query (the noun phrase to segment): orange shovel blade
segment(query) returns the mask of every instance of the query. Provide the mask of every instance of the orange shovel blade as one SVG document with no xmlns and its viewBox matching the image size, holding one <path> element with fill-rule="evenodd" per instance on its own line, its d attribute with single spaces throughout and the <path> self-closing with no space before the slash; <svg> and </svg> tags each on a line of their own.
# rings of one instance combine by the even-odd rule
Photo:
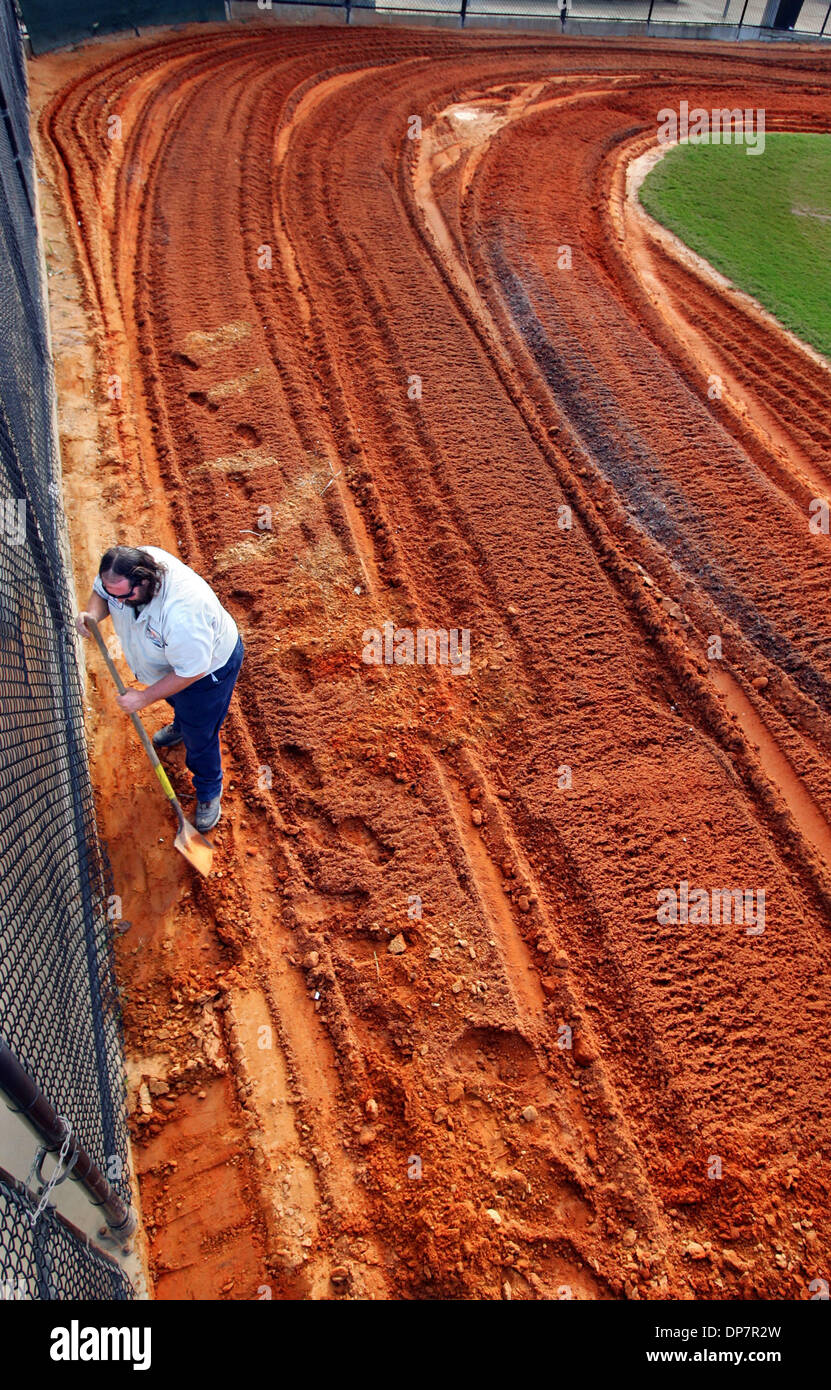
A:
<svg viewBox="0 0 831 1390">
<path fill-rule="evenodd" d="M 198 871 L 205 876 L 209 875 L 211 869 L 213 856 L 213 847 L 209 840 L 194 828 L 184 817 L 182 823 L 174 841 L 174 846 L 191 864 Z"/>
</svg>

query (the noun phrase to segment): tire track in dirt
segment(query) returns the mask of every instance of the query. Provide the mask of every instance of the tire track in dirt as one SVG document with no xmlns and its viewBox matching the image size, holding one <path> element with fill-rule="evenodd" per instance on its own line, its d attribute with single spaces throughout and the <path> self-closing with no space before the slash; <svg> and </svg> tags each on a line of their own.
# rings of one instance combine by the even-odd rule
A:
<svg viewBox="0 0 831 1390">
<path fill-rule="evenodd" d="M 732 717 L 736 718 L 755 748 L 760 744 L 754 741 L 757 733 L 766 745 L 765 765 L 778 789 L 784 796 L 801 832 L 818 856 L 831 864 L 831 831 L 819 808 L 801 784 L 797 773 L 775 746 L 775 740 L 768 732 L 762 733 L 763 724 L 738 682 L 725 670 L 715 667 L 712 677 L 727 700 Z M 438 142 L 439 158 L 446 156 L 447 139 L 440 134 L 425 145 L 417 178 L 419 198 L 425 209 L 425 220 L 432 238 L 446 256 L 450 245 L 441 216 L 429 193 L 429 185 L 437 163 L 436 146 Z M 470 186 L 471 178 L 494 129 L 500 129 L 507 121 L 518 118 L 531 100 L 535 105 L 535 113 L 556 108 L 595 94 L 536 102 L 540 87 L 536 83 L 519 105 L 514 101 L 514 112 L 495 122 L 492 111 L 480 109 L 485 128 L 485 145 L 480 132 L 476 140 L 476 155 L 467 161 L 460 183 L 463 188 Z M 489 335 L 496 336 L 494 324 L 479 300 L 469 278 L 458 280 L 458 266 L 451 266 L 451 273 L 463 290 L 469 306 L 479 318 L 483 318 Z M 477 107 L 467 107 L 459 113 L 467 122 L 477 119 Z M 805 722 L 813 731 L 817 720 L 809 717 Z M 459 158 L 462 148 L 455 144 L 455 159 Z M 759 684 L 768 685 L 769 677 L 765 674 Z M 682 617 L 680 610 L 675 604 L 676 616 Z M 816 363 L 820 372 L 825 370 L 821 363 Z M 646 582 L 654 588 L 653 580 L 647 578 Z M 451 109 L 449 118 L 454 119 L 455 111 Z"/>
<path fill-rule="evenodd" d="M 324 1064 L 325 1060 L 320 1055 L 320 1045 L 321 1039 L 317 1037 L 317 1056 L 313 1046 L 311 1058 L 306 1058 L 307 1079 L 306 1084 L 302 1089 L 303 1094 L 308 1098 L 309 1094 L 314 1094 L 316 1089 L 314 1083 L 316 1076 L 324 1078 L 328 1075 L 330 1086 L 333 1074 L 330 1061 L 328 1067 Z M 296 999 L 289 998 L 286 1002 L 286 990 L 277 987 L 277 997 L 292 1006 L 296 1011 Z M 297 1151 L 297 1142 L 295 1137 L 293 1160 L 297 1164 L 300 1160 Z M 312 1279 L 311 1290 L 319 1293 L 321 1289 L 316 1289 Z M 324 1105 L 321 1110 L 322 1115 L 326 1115 L 326 1108 Z M 252 1151 L 257 1153 L 257 1146 L 252 1144 Z M 358 1205 L 353 1192 L 353 1205 Z M 378 1286 L 376 1281 L 374 1289 L 377 1294 Z M 268 1213 L 269 1208 L 266 1204 L 265 1209 Z M 312 1071 L 308 1069 L 311 1062 Z M 329 1148 L 334 1147 L 330 1142 Z M 358 1292 L 364 1291 L 359 1287 Z M 323 1099 L 325 1099 L 325 1086 Z M 292 1012 L 292 1007 L 287 1011 Z M 320 1128 L 320 1120 L 317 1127 Z M 139 234 L 137 240 L 141 239 Z M 237 1056 L 238 1061 L 242 1060 Z M 328 1160 L 325 1166 L 328 1167 Z M 322 1099 L 318 1095 L 318 1100 Z M 370 1283 L 370 1288 L 374 1287 Z"/>
<path fill-rule="evenodd" d="M 799 578 L 780 597 L 762 584 L 754 526 L 736 543 L 733 503 L 711 481 L 765 467 L 728 415 L 696 409 L 682 350 L 622 261 L 607 207 L 615 157 L 668 101 L 763 80 L 757 56 L 679 46 L 557 44 L 442 34 L 229 29 L 119 48 L 96 72 L 83 55 L 54 61 L 59 92 L 43 120 L 70 203 L 104 354 L 132 389 L 113 412 L 133 494 L 148 502 L 129 539 L 157 526 L 213 581 L 242 626 L 249 658 L 229 728 L 234 790 L 219 837 L 222 867 L 191 898 L 223 965 L 214 1003 L 221 1055 L 247 1145 L 247 1202 L 260 1221 L 264 1281 L 282 1295 L 517 1297 L 803 1296 L 825 1221 L 815 1034 L 827 945 L 824 871 L 705 675 L 701 635 L 724 630 L 739 690 L 763 661 L 780 674 L 777 689 L 747 696 L 824 811 L 828 776 L 822 623 L 809 608 L 821 567 L 798 546 Z M 655 893 L 683 879 L 766 886 L 772 914 L 764 937 L 656 925 Z M 471 673 L 363 663 L 362 632 L 389 619 L 404 627 L 470 627 Z M 802 88 L 826 81 L 824 59 L 798 59 L 774 85 L 795 108 L 813 109 Z M 765 494 L 764 522 L 781 553 L 795 498 Z M 434 164 L 412 187 L 411 113 L 420 112 Z M 551 232 L 583 252 L 570 282 L 552 273 Z M 124 114 L 124 152 L 115 160 L 101 125 L 113 101 Z M 487 110 L 487 140 L 469 139 L 447 109 Z M 191 993 L 208 983 L 180 932 L 172 976 L 189 969 Z M 144 1128 L 157 1164 L 177 1132 L 154 1116 Z M 131 1024 L 151 1051 L 156 1026 L 147 994 Z M 222 1292 L 258 1297 L 251 1261 Z M 164 1195 L 153 1189 L 156 1251 L 168 1241 Z M 664 509 L 661 529 L 634 477 L 640 468 Z M 707 478 L 686 458 L 691 412 Z M 679 563 L 671 506 L 691 533 Z M 706 540 L 716 558 L 698 575 L 694 547 Z M 720 1183 L 706 1176 L 713 1152 L 724 1162 Z"/>
<path fill-rule="evenodd" d="M 361 1198 L 341 1158 L 341 1141 L 332 1125 L 331 1106 L 327 1104 L 327 1092 L 337 1091 L 337 1077 L 325 1038 L 313 1017 L 310 1001 L 298 978 L 282 972 L 272 952 L 265 951 L 263 976 L 270 981 L 264 1000 L 271 1003 L 275 1024 L 288 1017 L 293 1021 L 290 1029 L 280 1028 L 282 1049 L 288 1059 L 283 1074 L 291 1075 L 312 1121 L 304 1120 L 304 1129 L 311 1132 L 316 1143 L 312 1144 L 321 1187 L 330 1197 L 336 1194 L 338 1217 L 350 1210 L 353 1228 L 359 1230 L 370 1251 L 375 1245 L 368 1220 L 360 1218 Z M 203 386 L 206 373 L 215 382 L 209 389 L 186 392 L 198 412 L 204 409 L 202 401 L 207 401 L 210 410 L 218 401 L 239 396 L 239 406 L 248 406 L 248 397 L 280 390 L 276 379 L 268 387 L 260 377 L 266 375 L 262 342 L 254 344 L 255 332 L 243 343 L 233 343 L 235 357 L 250 349 L 249 373 L 231 366 L 225 353 L 209 354 L 204 370 L 199 372 L 198 383 Z M 178 89 L 176 93 L 177 120 L 184 121 L 204 149 L 208 147 L 214 127 L 216 77 L 204 101 L 200 102 L 201 92 L 196 90 L 190 107 L 183 110 Z M 170 171 L 161 166 L 157 172 L 159 186 L 148 190 L 146 227 L 137 229 L 136 243 L 143 248 L 153 247 L 153 225 L 169 203 L 162 181 L 169 171 L 176 180 L 179 171 L 175 164 Z M 241 131 L 237 147 L 244 147 L 250 107 L 257 94 L 254 71 L 243 70 L 242 77 L 234 67 L 227 70 L 233 86 L 245 85 L 245 100 L 234 103 L 233 116 Z M 183 422 L 181 409 L 168 414 L 163 396 L 160 403 L 171 443 L 167 457 L 171 464 L 179 460 L 174 440 L 187 430 L 193 437 L 193 422 Z M 385 1285 L 373 1277 L 370 1265 L 367 1281 L 357 1277 L 351 1285 L 354 1295 L 379 1295 Z M 223 323 L 247 322 L 248 303 L 235 299 L 220 316 Z M 328 1280 L 318 1278 L 313 1263 L 307 1274 L 309 1294 L 318 1295 L 329 1292 Z M 235 434 L 247 439 L 253 437 L 259 447 L 264 438 L 254 425 L 236 421 Z M 229 229 L 218 205 L 214 204 L 216 243 L 226 242 Z M 158 302 L 154 298 L 154 332 L 147 335 L 149 353 L 160 348 Z M 301 1143 L 298 1131 L 293 1131 L 286 1166 L 299 1163 Z M 257 919 L 246 882 L 239 896 L 245 901 L 246 914 L 251 914 L 253 930 L 257 932 Z M 141 272 L 140 292 L 152 279 L 152 250 Z M 160 352 L 155 361 L 151 379 L 158 382 L 167 368 Z M 139 296 L 137 311 L 139 322 L 148 322 L 151 309 Z M 317 1230 L 300 1225 L 306 1240 L 312 1242 L 319 1234 Z M 279 933 L 273 947 L 281 954 L 287 948 Z M 201 555 L 204 542 L 197 532 L 195 539 L 196 552 Z M 269 920 L 270 933 L 261 939 L 271 945 L 275 924 Z M 193 108 L 200 103 L 201 130 Z M 175 465 L 172 474 L 179 482 L 184 478 Z M 215 493 L 214 516 L 218 516 L 220 506 Z M 192 225 L 196 225 L 197 209 L 191 208 Z M 372 1265 L 381 1263 L 376 1251 L 372 1256 Z M 289 414 L 283 399 L 279 413 Z M 168 348 L 168 357 L 176 356 L 172 351 L 175 338 Z M 271 86 L 267 73 L 259 79 Z M 253 1055 L 249 1049 L 248 1063 L 251 1068 Z M 170 135 L 172 122 L 165 122 Z M 311 1188 L 304 1195 L 308 1204 Z M 229 365 L 233 375 L 226 377 Z M 187 256 L 188 246 L 181 247 Z"/>
<path fill-rule="evenodd" d="M 596 319 L 589 319 L 588 322 L 591 323 L 603 321 L 602 317 L 599 313 Z M 512 151 L 513 159 L 516 160 L 516 151 Z M 487 243 L 487 238 L 482 238 L 486 245 Z M 477 229 L 480 233 L 481 236 L 481 229 Z M 826 831 L 826 840 L 827 838 L 827 829 Z M 567 192 L 566 194 L 566 200 L 567 198 Z M 504 187 L 504 183 L 502 186 Z"/>
</svg>

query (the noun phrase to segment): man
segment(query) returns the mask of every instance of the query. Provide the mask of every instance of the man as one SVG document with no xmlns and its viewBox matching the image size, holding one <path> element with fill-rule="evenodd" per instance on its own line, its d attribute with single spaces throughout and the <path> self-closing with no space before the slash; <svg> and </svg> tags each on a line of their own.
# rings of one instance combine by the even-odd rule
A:
<svg viewBox="0 0 831 1390">
<path fill-rule="evenodd" d="M 218 732 L 226 716 L 243 657 L 244 646 L 235 623 L 206 582 L 178 558 L 156 547 L 114 546 L 103 555 L 87 608 L 75 621 L 81 636 L 92 636 L 84 622 L 89 616 L 100 622 L 110 614 L 127 663 L 146 689 L 130 688 L 116 701 L 125 712 L 134 713 L 164 698 L 173 707 L 175 719 L 152 736 L 156 748 L 170 748 L 183 742 L 197 797 L 195 827 L 203 833 L 215 827 L 221 816 L 222 767 Z"/>
</svg>

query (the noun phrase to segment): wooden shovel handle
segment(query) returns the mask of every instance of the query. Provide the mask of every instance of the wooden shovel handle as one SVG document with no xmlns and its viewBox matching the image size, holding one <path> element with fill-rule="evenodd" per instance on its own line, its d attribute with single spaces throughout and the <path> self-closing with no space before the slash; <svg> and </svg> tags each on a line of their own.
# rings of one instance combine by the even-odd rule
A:
<svg viewBox="0 0 831 1390">
<path fill-rule="evenodd" d="M 130 716 L 165 794 L 172 804 L 181 822 L 184 818 L 180 805 L 164 768 L 145 728 L 137 713 L 133 712 Z M 91 630 L 119 693 L 124 695 L 126 687 L 108 651 L 96 620 L 87 613 L 84 624 Z"/>
</svg>

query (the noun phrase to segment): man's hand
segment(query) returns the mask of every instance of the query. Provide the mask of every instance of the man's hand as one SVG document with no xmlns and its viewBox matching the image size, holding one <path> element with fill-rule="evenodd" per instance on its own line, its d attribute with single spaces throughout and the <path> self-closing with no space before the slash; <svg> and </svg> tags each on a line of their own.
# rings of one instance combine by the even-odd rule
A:
<svg viewBox="0 0 831 1390">
<path fill-rule="evenodd" d="M 83 638 L 89 638 L 93 635 L 86 625 L 87 619 L 92 618 L 100 624 L 109 616 L 109 604 L 93 589 L 91 593 L 86 610 L 80 612 L 76 620 L 76 629 Z"/>
<path fill-rule="evenodd" d="M 117 696 L 116 702 L 121 709 L 129 714 L 136 713 L 145 707 L 147 702 L 146 698 L 146 692 L 134 688 L 126 689 L 125 694 Z"/>
</svg>

